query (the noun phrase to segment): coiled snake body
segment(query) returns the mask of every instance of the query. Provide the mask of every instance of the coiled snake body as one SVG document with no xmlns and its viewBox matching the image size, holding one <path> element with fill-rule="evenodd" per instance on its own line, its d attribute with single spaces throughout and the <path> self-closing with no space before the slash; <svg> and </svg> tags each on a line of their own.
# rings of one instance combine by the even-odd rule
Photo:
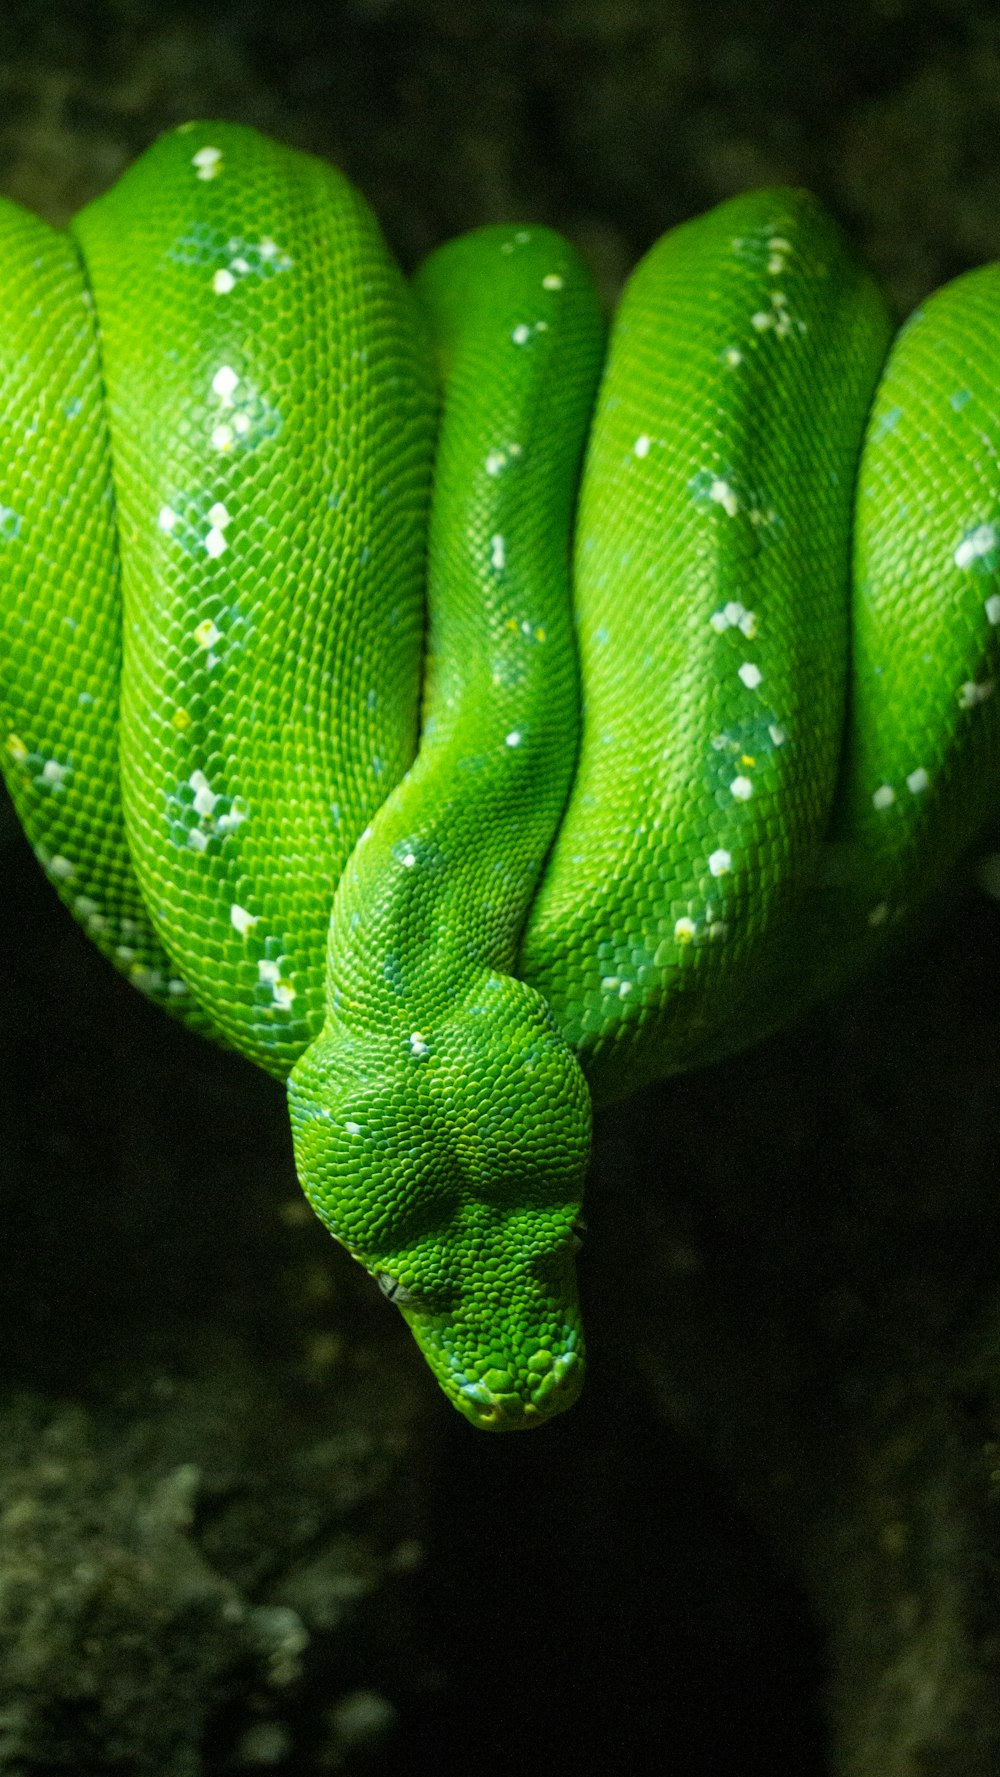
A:
<svg viewBox="0 0 1000 1777">
<path fill-rule="evenodd" d="M 1000 613 L 1000 270 L 988 266 L 937 292 L 892 343 L 884 300 L 814 199 L 783 189 L 739 197 L 660 240 L 628 284 L 607 349 L 590 278 L 568 243 L 543 227 L 487 227 L 442 248 L 406 287 L 363 201 L 336 171 L 234 124 L 195 124 L 166 135 L 63 236 L 9 203 L 1 209 L 3 445 L 0 461 L 0 746 L 9 790 L 45 871 L 95 942 L 145 993 L 287 1082 L 297 1169 L 314 1209 L 402 1310 L 449 1397 L 476 1425 L 536 1425 L 575 1399 L 584 1365 L 573 1267 L 592 1106 L 747 1042 L 861 969 L 945 879 L 997 801 L 997 641 Z"/>
</svg>

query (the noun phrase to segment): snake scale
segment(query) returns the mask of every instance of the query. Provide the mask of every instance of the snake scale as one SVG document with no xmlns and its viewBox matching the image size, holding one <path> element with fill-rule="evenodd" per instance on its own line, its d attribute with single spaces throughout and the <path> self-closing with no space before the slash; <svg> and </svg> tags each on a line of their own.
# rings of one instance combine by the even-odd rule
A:
<svg viewBox="0 0 1000 1777">
<path fill-rule="evenodd" d="M 584 1372 L 575 1265 L 592 1111 L 653 1080 L 738 1049 L 861 972 L 939 891 L 999 800 L 996 674 L 1000 623 L 1000 268 L 971 272 L 930 297 L 894 339 L 885 301 L 819 203 L 798 190 L 752 192 L 666 234 L 630 278 L 608 340 L 590 276 L 568 243 L 543 226 L 487 226 L 443 247 L 405 284 L 362 197 L 332 168 L 234 123 L 194 123 L 169 132 L 62 234 L 8 202 L 0 210 L 2 449 L 0 453 L 0 751 L 9 792 L 44 871 L 95 943 L 151 999 L 286 1082 L 297 1170 L 313 1208 L 404 1314 L 446 1395 L 477 1426 L 536 1426 L 574 1401 Z"/>
</svg>

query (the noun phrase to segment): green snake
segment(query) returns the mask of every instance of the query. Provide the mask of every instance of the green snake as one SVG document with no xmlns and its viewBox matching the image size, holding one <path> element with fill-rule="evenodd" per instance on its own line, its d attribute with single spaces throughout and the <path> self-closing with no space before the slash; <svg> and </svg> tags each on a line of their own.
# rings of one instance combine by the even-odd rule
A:
<svg viewBox="0 0 1000 1777">
<path fill-rule="evenodd" d="M 478 1427 L 530 1428 L 572 1404 L 585 1367 L 575 1271 L 593 1107 L 746 1044 L 861 972 L 938 892 L 999 800 L 996 677 L 1000 615 L 1000 268 L 968 273 L 930 298 L 894 339 L 885 301 L 819 203 L 794 189 L 739 196 L 660 239 L 630 278 L 605 349 L 602 313 L 587 269 L 567 242 L 543 226 L 486 226 L 435 251 L 407 286 L 362 198 L 336 170 L 233 123 L 196 123 L 166 135 L 62 234 L 10 203 L 1 208 L 3 449 L 0 453 L 0 749 L 11 797 L 45 873 L 102 952 L 153 1000 L 286 1082 L 297 1171 L 317 1215 L 400 1309 L 450 1400 Z"/>
</svg>

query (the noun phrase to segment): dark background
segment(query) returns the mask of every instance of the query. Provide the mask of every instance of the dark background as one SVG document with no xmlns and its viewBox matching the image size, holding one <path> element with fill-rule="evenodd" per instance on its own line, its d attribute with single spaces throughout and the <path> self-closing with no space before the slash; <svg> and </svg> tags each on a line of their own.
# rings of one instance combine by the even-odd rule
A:
<svg viewBox="0 0 1000 1777">
<path fill-rule="evenodd" d="M 549 1772 L 772 1772 L 774 1777 L 994 1777 L 999 1768 L 997 1509 L 1000 1023 L 1000 917 L 993 902 L 965 887 L 941 926 L 879 979 L 754 1053 L 651 1092 L 604 1119 L 595 1160 L 583 1278 L 592 1360 L 585 1400 L 540 1436 L 492 1441 L 450 1414 L 397 1322 L 299 1203 L 280 1089 L 163 1021 L 107 969 L 58 906 L 4 809 L 0 938 L 0 1770 L 7 1773 L 320 1771 Z M 948 276 L 1000 253 L 1000 12 L 986 3 L 781 5 L 657 0 L 358 0 L 323 6 L 25 2 L 0 10 L 0 186 L 57 224 L 106 186 L 163 127 L 196 115 L 241 119 L 339 163 L 366 191 L 406 269 L 440 239 L 491 218 L 541 219 L 563 229 L 588 256 L 610 304 L 630 265 L 662 230 L 735 192 L 775 180 L 810 185 L 845 223 L 901 314 Z"/>
</svg>

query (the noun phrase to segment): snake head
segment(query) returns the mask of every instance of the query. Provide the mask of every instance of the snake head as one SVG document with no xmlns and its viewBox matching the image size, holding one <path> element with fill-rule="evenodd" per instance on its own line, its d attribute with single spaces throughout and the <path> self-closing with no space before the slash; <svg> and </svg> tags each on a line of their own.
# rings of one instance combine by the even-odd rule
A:
<svg viewBox="0 0 1000 1777">
<path fill-rule="evenodd" d="M 574 1268 L 580 1237 L 580 1202 L 591 1137 L 589 1095 L 577 1062 L 552 1025 L 543 1002 L 517 981 L 509 984 L 489 1005 L 489 1035 L 460 1009 L 414 1038 L 388 1035 L 364 1042 L 327 1027 L 302 1056 L 289 1077 L 288 1091 L 297 1169 L 307 1197 L 331 1233 L 362 1263 L 406 1320 L 447 1398 L 478 1428 L 528 1430 L 573 1404 L 583 1381 L 583 1339 Z"/>
</svg>

